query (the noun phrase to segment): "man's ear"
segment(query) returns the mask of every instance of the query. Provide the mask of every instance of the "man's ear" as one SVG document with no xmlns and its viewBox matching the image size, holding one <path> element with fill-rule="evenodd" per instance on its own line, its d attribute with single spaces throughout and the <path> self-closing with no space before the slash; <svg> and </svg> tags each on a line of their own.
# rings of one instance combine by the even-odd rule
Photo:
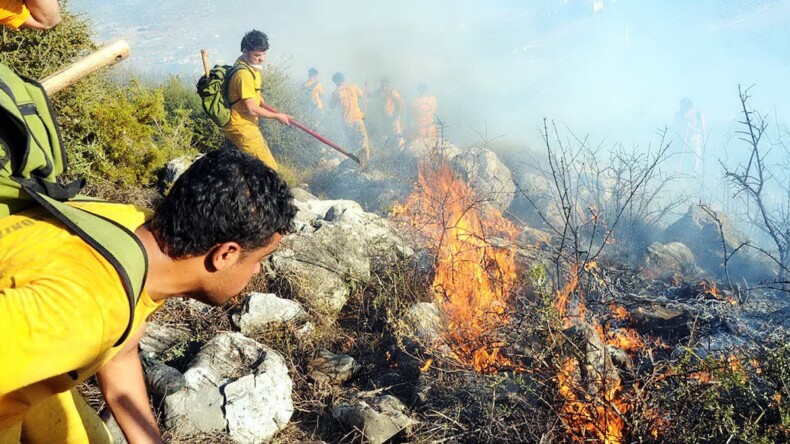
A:
<svg viewBox="0 0 790 444">
<path fill-rule="evenodd" d="M 241 255 L 241 246 L 235 242 L 225 242 L 214 247 L 208 254 L 206 258 L 206 267 L 211 271 L 221 271 L 229 268 L 237 263 Z"/>
</svg>

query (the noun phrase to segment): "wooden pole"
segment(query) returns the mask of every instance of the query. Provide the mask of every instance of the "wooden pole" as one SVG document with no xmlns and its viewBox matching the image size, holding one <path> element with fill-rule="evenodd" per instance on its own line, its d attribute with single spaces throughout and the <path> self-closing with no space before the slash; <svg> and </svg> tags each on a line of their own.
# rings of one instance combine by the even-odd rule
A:
<svg viewBox="0 0 790 444">
<path fill-rule="evenodd" d="M 90 74 L 104 67 L 113 65 L 127 58 L 130 53 L 130 48 L 128 44 L 125 40 L 118 40 L 96 51 L 53 74 L 45 78 L 40 81 L 48 95 L 52 95 L 73 84 Z"/>
<path fill-rule="evenodd" d="M 203 49 L 202 48 L 200 52 L 202 58 L 205 76 L 206 78 L 210 77 L 210 72 L 208 58 L 207 50 Z"/>
</svg>

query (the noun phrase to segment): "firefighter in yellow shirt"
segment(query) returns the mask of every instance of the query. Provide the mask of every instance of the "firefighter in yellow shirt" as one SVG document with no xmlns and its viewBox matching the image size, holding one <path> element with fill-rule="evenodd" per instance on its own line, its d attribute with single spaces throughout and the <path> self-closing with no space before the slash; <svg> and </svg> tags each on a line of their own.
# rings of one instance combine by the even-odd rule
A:
<svg viewBox="0 0 790 444">
<path fill-rule="evenodd" d="M 437 100 L 435 96 L 429 94 L 427 85 L 421 83 L 418 87 L 419 96 L 410 103 L 410 139 L 423 138 L 428 138 L 435 139 L 437 136 L 437 130 L 434 124 L 435 116 L 437 109 Z"/>
<path fill-rule="evenodd" d="M 310 68 L 308 71 L 308 80 L 302 84 L 302 90 L 306 96 L 310 99 L 311 110 L 315 115 L 319 115 L 324 111 L 323 95 L 325 94 L 325 90 L 317 78 L 318 74 L 318 70 L 315 68 Z"/>
<path fill-rule="evenodd" d="M 24 26 L 36 29 L 51 29 L 61 22 L 59 0 L 0 0 L 0 24 L 16 30 Z"/>
<path fill-rule="evenodd" d="M 269 47 L 267 35 L 260 31 L 253 30 L 245 34 L 241 42 L 241 48 L 242 54 L 236 62 L 228 86 L 228 99 L 231 105 L 231 116 L 229 121 L 223 128 L 228 139 L 238 148 L 257 157 L 273 169 L 277 170 L 278 166 L 258 125 L 258 118 L 275 119 L 286 125 L 290 125 L 290 116 L 283 113 L 270 112 L 261 106 L 264 102 L 261 96 L 261 87 L 262 79 L 260 71 Z"/>
<path fill-rule="evenodd" d="M 360 99 L 365 100 L 365 94 L 358 86 L 346 83 L 343 73 L 337 72 L 331 77 L 336 86 L 336 90 L 333 93 L 330 103 L 330 108 L 335 108 L 340 107 L 341 121 L 345 133 L 348 139 L 349 143 L 356 152 L 363 167 L 370 159 L 370 151 L 367 131 L 364 120 L 364 115 L 360 108 L 359 103 Z"/>
<path fill-rule="evenodd" d="M 381 102 L 381 119 L 384 135 L 387 140 L 396 141 L 399 147 L 403 147 L 404 143 L 403 136 L 403 130 L 401 117 L 405 106 L 405 102 L 398 90 L 392 87 L 391 82 L 388 78 L 381 78 L 380 89 L 374 92 L 373 95 L 378 97 Z"/>
<path fill-rule="evenodd" d="M 104 257 L 38 206 L 0 220 L 0 417 L 0 443 L 111 443 L 106 427 L 74 388 L 95 373 L 105 400 L 128 442 L 162 443 L 162 439 L 149 404 L 142 367 L 137 350 L 148 317 L 170 297 L 187 297 L 212 305 L 220 305 L 240 292 L 260 269 L 260 261 L 276 249 L 283 235 L 291 230 L 296 210 L 287 184 L 271 169 L 251 156 L 236 150 L 215 150 L 195 162 L 178 180 L 153 214 L 132 206 L 96 202 L 76 204 L 82 208 L 109 218 L 135 234 L 147 257 L 147 276 L 144 290 L 135 308 L 131 333 L 123 343 L 116 345 L 129 320 L 129 305 L 120 277 Z"/>
</svg>

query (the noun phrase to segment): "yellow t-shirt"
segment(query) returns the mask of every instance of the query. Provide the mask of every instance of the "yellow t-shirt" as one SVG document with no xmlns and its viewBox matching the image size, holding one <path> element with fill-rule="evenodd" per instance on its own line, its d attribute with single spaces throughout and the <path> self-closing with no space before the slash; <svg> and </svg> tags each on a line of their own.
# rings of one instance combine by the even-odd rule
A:
<svg viewBox="0 0 790 444">
<path fill-rule="evenodd" d="M 31 13 L 22 0 L 0 0 L 0 25 L 4 25 L 16 30 L 30 17 Z"/>
<path fill-rule="evenodd" d="M 341 117 L 344 124 L 351 124 L 357 122 L 361 122 L 364 116 L 359 106 L 359 98 L 363 97 L 364 93 L 358 86 L 345 83 L 334 91 L 331 104 L 333 108 L 339 104 L 341 108 Z"/>
<path fill-rule="evenodd" d="M 114 347 L 128 324 L 129 317 L 127 297 L 117 273 L 111 264 L 102 256 L 43 209 L 36 208 L 0 219 L 0 431 L 19 421 L 30 406 L 54 394 L 66 391 L 88 378 L 119 352 L 124 344 Z M 134 206 L 95 202 L 79 203 L 79 206 L 106 217 L 133 231 L 151 217 L 150 213 Z M 155 303 L 144 290 L 135 309 L 132 335 L 146 318 L 161 306 L 161 301 Z"/>
<path fill-rule="evenodd" d="M 231 107 L 231 117 L 227 125 L 233 127 L 237 127 L 245 125 L 251 125 L 257 127 L 258 117 L 248 113 L 243 101 L 249 98 L 256 98 L 262 101 L 260 93 L 261 92 L 262 78 L 260 72 L 255 69 L 251 68 L 242 67 L 232 76 L 228 85 L 228 100 L 233 104 Z M 240 60 L 236 63 L 248 66 L 245 62 Z"/>
<path fill-rule="evenodd" d="M 413 122 L 417 129 L 426 128 L 433 126 L 435 116 L 437 109 L 437 100 L 435 96 L 422 96 L 415 99 L 411 102 L 411 109 Z"/>
<path fill-rule="evenodd" d="M 303 83 L 302 88 L 306 91 L 310 98 L 313 106 L 316 110 L 323 110 L 324 106 L 322 97 L 325 92 L 324 88 L 318 80 L 314 79 L 315 80 L 308 80 Z"/>
<path fill-rule="evenodd" d="M 384 112 L 387 117 L 394 117 L 396 114 L 396 110 L 398 111 L 398 115 L 400 114 L 402 105 L 404 101 L 403 100 L 399 92 L 395 89 L 390 89 L 389 92 L 384 91 Z"/>
</svg>

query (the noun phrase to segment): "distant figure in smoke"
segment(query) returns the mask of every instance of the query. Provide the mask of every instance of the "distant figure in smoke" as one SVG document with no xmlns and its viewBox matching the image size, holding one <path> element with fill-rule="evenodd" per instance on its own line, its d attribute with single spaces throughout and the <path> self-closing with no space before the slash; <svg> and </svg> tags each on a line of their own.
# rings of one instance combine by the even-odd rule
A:
<svg viewBox="0 0 790 444">
<path fill-rule="evenodd" d="M 332 77 L 332 81 L 336 84 L 336 89 L 333 93 L 330 103 L 330 108 L 334 109 L 340 106 L 341 116 L 341 123 L 350 145 L 355 149 L 363 167 L 370 159 L 370 152 L 367 129 L 365 125 L 364 116 L 359 104 L 359 99 L 366 100 L 364 92 L 357 86 L 346 82 L 343 74 L 337 71 Z"/>
<path fill-rule="evenodd" d="M 676 113 L 674 118 L 673 129 L 675 133 L 675 137 L 679 144 L 681 154 L 678 172 L 684 170 L 690 155 L 693 160 L 693 173 L 697 180 L 701 182 L 704 172 L 705 119 L 701 112 L 694 106 L 692 101 L 688 98 L 683 98 L 679 104 L 679 108 Z"/>
<path fill-rule="evenodd" d="M 308 80 L 303 83 L 301 87 L 303 92 L 310 100 L 311 111 L 316 115 L 320 115 L 324 111 L 323 95 L 325 91 L 318 79 L 318 71 L 315 67 L 308 70 Z"/>
<path fill-rule="evenodd" d="M 419 96 L 410 103 L 410 128 L 409 135 L 411 139 L 422 138 L 427 138 L 436 139 L 437 135 L 437 130 L 434 124 L 435 116 L 437 109 L 437 100 L 435 96 L 429 94 L 427 85 L 421 83 L 418 87 Z"/>
<path fill-rule="evenodd" d="M 0 0 L 0 25 L 16 30 L 22 27 L 28 27 L 36 29 L 51 29 L 61 22 L 60 7 L 58 0 Z"/>
<path fill-rule="evenodd" d="M 405 106 L 405 102 L 398 90 L 392 87 L 391 82 L 388 78 L 382 78 L 379 89 L 370 94 L 380 100 L 380 116 L 382 124 L 384 136 L 387 140 L 397 141 L 399 149 L 403 147 L 405 143 L 403 137 L 403 130 L 401 118 Z"/>
</svg>

